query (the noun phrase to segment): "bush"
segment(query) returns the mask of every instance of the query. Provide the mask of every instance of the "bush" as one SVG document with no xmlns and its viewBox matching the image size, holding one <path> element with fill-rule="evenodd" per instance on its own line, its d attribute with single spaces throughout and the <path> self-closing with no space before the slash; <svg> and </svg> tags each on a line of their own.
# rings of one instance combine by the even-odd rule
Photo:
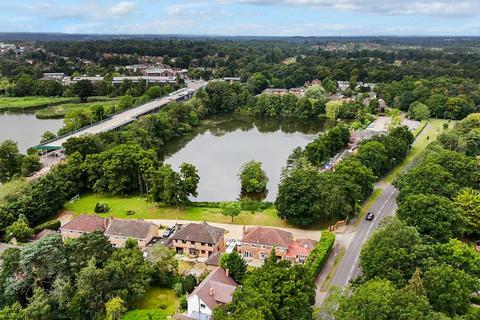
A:
<svg viewBox="0 0 480 320">
<path fill-rule="evenodd" d="M 36 226 L 33 229 L 35 234 L 36 233 L 43 231 L 41 230 L 47 229 L 54 230 L 58 230 L 61 226 L 61 222 L 58 220 L 51 220 Z"/>
<path fill-rule="evenodd" d="M 316 278 L 322 269 L 328 258 L 333 247 L 335 240 L 335 234 L 329 231 L 323 231 L 320 240 L 312 251 L 307 258 L 304 265 L 310 274 L 310 276 L 314 279 Z"/>
<path fill-rule="evenodd" d="M 99 203 L 97 202 L 95 206 L 94 211 L 96 213 L 108 213 L 110 210 L 110 206 L 108 204 L 104 203 Z"/>
<path fill-rule="evenodd" d="M 179 307 L 181 311 L 183 311 L 187 310 L 188 306 L 187 297 L 187 295 L 184 295 L 180 297 L 179 303 Z"/>
<path fill-rule="evenodd" d="M 134 215 L 136 212 L 133 210 L 127 210 L 126 214 L 127 216 Z"/>
</svg>

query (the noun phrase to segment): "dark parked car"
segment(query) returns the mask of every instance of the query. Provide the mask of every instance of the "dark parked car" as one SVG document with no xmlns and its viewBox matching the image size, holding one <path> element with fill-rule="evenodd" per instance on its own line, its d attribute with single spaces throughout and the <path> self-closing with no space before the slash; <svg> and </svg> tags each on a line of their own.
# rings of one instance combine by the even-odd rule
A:
<svg viewBox="0 0 480 320">
<path fill-rule="evenodd" d="M 366 220 L 368 221 L 372 221 L 374 218 L 374 214 L 372 212 L 368 212 L 366 216 Z"/>
</svg>

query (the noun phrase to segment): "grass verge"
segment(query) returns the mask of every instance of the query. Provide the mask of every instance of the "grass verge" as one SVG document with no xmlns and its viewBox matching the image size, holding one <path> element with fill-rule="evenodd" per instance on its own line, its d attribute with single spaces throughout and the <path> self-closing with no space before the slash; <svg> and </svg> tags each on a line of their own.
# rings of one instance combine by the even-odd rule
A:
<svg viewBox="0 0 480 320">
<path fill-rule="evenodd" d="M 334 259 L 333 265 L 321 286 L 320 290 L 323 291 L 327 291 L 329 288 L 334 275 L 335 274 L 337 269 L 345 254 L 346 250 L 345 246 L 341 246 L 337 254 Z"/>
<path fill-rule="evenodd" d="M 369 197 L 364 203 L 360 212 L 360 213 L 355 221 L 353 225 L 358 226 L 359 221 L 363 220 L 366 214 L 374 203 L 375 203 L 380 196 L 382 194 L 383 190 L 382 188 L 376 188 Z"/>
<path fill-rule="evenodd" d="M 249 225 L 259 225 L 275 227 L 295 227 L 278 217 L 276 209 L 272 208 L 253 213 L 245 211 L 235 218 L 232 222 L 230 217 L 222 215 L 221 209 L 205 207 L 197 207 L 193 204 L 184 208 L 161 206 L 148 201 L 145 197 L 139 196 L 133 196 L 125 197 L 96 194 L 85 194 L 73 203 L 66 203 L 64 209 L 75 214 L 93 214 L 95 205 L 98 202 L 106 203 L 110 206 L 111 210 L 107 215 L 118 218 L 131 219 L 163 219 L 182 220 L 203 221 L 232 224 Z M 326 227 L 329 223 L 319 223 L 309 228 L 313 230 L 320 230 Z M 132 210 L 136 213 L 132 215 L 127 215 L 127 210 Z"/>
</svg>

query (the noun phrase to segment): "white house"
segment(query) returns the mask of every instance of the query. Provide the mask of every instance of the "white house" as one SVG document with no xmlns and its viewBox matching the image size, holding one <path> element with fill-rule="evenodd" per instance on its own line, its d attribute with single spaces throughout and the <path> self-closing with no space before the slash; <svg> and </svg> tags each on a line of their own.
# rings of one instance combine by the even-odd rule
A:
<svg viewBox="0 0 480 320">
<path fill-rule="evenodd" d="M 218 267 L 210 273 L 195 289 L 189 296 L 187 300 L 188 307 L 186 312 L 183 314 L 176 314 L 173 318 L 181 320 L 210 320 L 214 309 L 218 306 L 228 303 L 232 301 L 232 296 L 238 285 L 228 274 L 228 270 L 225 270 L 220 267 Z"/>
</svg>

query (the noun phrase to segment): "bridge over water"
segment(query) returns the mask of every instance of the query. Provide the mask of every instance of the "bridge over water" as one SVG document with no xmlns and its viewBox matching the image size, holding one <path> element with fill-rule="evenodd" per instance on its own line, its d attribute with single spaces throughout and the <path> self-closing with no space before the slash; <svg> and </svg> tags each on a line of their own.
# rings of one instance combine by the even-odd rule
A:
<svg viewBox="0 0 480 320">
<path fill-rule="evenodd" d="M 158 111 L 161 108 L 171 102 L 176 101 L 181 101 L 190 99 L 199 89 L 206 86 L 207 82 L 199 80 L 201 81 L 191 81 L 187 83 L 187 87 L 173 92 L 166 96 L 149 102 L 134 108 L 129 109 L 116 114 L 111 117 L 104 120 L 57 138 L 38 145 L 33 148 L 45 151 L 62 149 L 62 145 L 69 139 L 73 137 L 78 137 L 87 134 L 96 134 L 117 129 L 136 120 L 140 116 Z"/>
</svg>

